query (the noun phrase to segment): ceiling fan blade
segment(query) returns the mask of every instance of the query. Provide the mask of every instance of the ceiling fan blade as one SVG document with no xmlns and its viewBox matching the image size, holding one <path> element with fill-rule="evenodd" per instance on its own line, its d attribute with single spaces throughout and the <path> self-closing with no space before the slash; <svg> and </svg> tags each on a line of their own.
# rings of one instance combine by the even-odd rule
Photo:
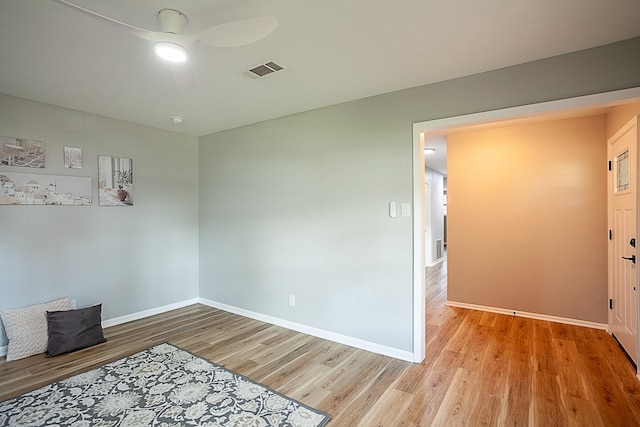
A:
<svg viewBox="0 0 640 427">
<path fill-rule="evenodd" d="M 94 11 L 90 10 L 66 0 L 54 0 L 59 3 L 86 15 L 99 20 L 108 24 L 115 25 L 122 27 L 131 34 L 146 40 L 153 41 L 151 42 L 165 41 L 162 39 L 166 38 L 166 34 L 141 28 L 135 26 L 103 15 Z"/>
<path fill-rule="evenodd" d="M 197 80 L 195 74 L 193 70 L 189 65 L 183 63 L 177 64 L 177 63 L 172 65 L 172 70 L 173 76 L 177 83 L 182 87 L 188 89 L 192 89 L 197 87 Z"/>
<path fill-rule="evenodd" d="M 241 46 L 253 43 L 267 36 L 277 28 L 278 22 L 275 16 L 264 16 L 264 17 L 245 19 L 222 24 L 204 31 L 195 37 L 197 40 L 207 45 L 219 47 L 232 47 Z"/>
</svg>

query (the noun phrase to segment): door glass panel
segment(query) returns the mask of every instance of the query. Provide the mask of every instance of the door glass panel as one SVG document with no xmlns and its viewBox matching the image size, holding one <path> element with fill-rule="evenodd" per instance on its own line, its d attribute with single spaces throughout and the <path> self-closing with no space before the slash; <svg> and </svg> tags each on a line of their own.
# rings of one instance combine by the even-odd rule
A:
<svg viewBox="0 0 640 427">
<path fill-rule="evenodd" d="M 616 157 L 616 192 L 624 191 L 629 189 L 629 150 L 627 149 L 617 156 Z"/>
</svg>

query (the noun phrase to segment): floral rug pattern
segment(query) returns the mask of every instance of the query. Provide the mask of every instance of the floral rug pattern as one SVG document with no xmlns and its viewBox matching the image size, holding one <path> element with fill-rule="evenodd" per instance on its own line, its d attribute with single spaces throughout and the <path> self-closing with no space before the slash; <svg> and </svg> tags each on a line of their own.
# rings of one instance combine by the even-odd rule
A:
<svg viewBox="0 0 640 427">
<path fill-rule="evenodd" d="M 141 426 L 264 427 L 268 426 L 291 427 L 321 427 L 329 421 L 330 416 L 302 404 L 251 380 L 172 345 L 164 343 L 106 365 L 0 403 L 0 426 L 44 426 L 48 425 L 82 427 Z"/>
</svg>

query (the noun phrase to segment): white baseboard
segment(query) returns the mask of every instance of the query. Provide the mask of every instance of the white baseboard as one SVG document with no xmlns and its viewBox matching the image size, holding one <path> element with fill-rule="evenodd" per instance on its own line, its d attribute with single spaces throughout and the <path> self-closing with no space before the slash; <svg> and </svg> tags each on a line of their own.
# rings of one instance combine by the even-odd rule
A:
<svg viewBox="0 0 640 427">
<path fill-rule="evenodd" d="M 379 354 L 406 361 L 413 362 L 413 353 L 406 351 L 370 342 L 304 325 L 278 318 L 258 313 L 202 298 L 194 298 L 192 299 L 167 305 L 102 321 L 103 328 L 114 326 L 159 314 L 198 303 L 236 314 L 303 333 Z M 0 356 L 7 355 L 7 346 L 0 346 Z"/>
<path fill-rule="evenodd" d="M 363 340 L 332 332 L 316 328 L 290 321 L 271 316 L 265 315 L 222 303 L 202 298 L 198 298 L 201 304 L 205 305 L 242 316 L 289 329 L 327 340 L 375 353 L 410 362 L 414 362 L 414 356 L 412 352 L 398 349 Z"/>
<path fill-rule="evenodd" d="M 114 326 L 148 317 L 154 315 L 181 308 L 191 305 L 199 303 L 199 297 L 167 305 L 122 316 L 102 321 L 103 328 Z"/>
<path fill-rule="evenodd" d="M 553 316 L 516 310 L 505 309 L 501 308 L 463 303 L 448 300 L 445 304 L 449 306 L 476 310 L 519 317 L 529 318 L 533 319 L 584 327 L 603 330 L 607 331 L 608 325 L 600 323 L 587 321 L 576 319 Z"/>
<path fill-rule="evenodd" d="M 102 321 L 103 328 L 122 324 L 198 303 L 250 318 L 335 342 L 379 354 L 410 362 L 414 362 L 414 356 L 412 352 L 402 350 L 312 327 L 243 309 L 203 298 L 191 299 Z M 451 301 L 447 301 L 446 305 L 450 306 L 521 317 L 560 323 L 603 330 L 607 331 L 609 325 L 605 324 L 574 319 L 493 307 Z M 9 348 L 5 345 L 0 347 L 0 357 L 6 355 Z"/>
</svg>

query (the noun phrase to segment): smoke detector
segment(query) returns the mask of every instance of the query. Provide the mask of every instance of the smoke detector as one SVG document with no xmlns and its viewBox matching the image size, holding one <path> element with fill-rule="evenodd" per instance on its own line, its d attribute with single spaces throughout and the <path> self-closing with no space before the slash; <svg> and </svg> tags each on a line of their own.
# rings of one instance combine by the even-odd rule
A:
<svg viewBox="0 0 640 427">
<path fill-rule="evenodd" d="M 283 67 L 271 61 L 266 63 L 255 66 L 246 71 L 241 74 L 247 78 L 256 79 L 283 70 Z"/>
</svg>

